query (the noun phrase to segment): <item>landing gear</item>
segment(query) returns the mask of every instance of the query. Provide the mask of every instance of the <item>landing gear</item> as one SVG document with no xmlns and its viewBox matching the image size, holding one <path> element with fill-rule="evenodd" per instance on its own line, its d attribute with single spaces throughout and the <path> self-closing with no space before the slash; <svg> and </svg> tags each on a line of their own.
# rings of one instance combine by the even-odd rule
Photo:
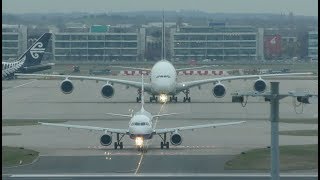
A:
<svg viewBox="0 0 320 180">
<path fill-rule="evenodd" d="M 185 97 L 183 98 L 183 102 L 187 102 L 187 100 L 190 104 L 191 100 L 191 97 L 189 97 L 190 91 L 189 89 L 186 90 L 182 92 L 185 94 Z"/>
<path fill-rule="evenodd" d="M 161 141 L 160 146 L 162 150 L 165 146 L 167 150 L 168 148 L 169 150 L 169 142 L 167 142 L 166 138 L 166 134 L 165 132 L 163 138 L 159 133 L 159 135 L 163 141 Z"/>
<path fill-rule="evenodd" d="M 172 102 L 172 101 L 177 102 L 177 97 L 173 95 L 173 96 L 169 98 L 169 101 Z"/>
<path fill-rule="evenodd" d="M 136 101 L 137 103 L 141 101 L 141 89 L 138 89 L 138 94 L 137 92 L 138 96 L 137 98 L 136 96 Z"/>
<path fill-rule="evenodd" d="M 147 152 L 147 148 L 146 148 L 143 146 L 139 147 L 138 146 L 138 151 L 142 151 L 140 152 L 145 153 Z"/>
<path fill-rule="evenodd" d="M 151 98 L 150 96 L 150 102 L 154 101 L 157 102 L 158 102 L 158 97 L 154 97 L 156 96 L 154 94 Z"/>
<path fill-rule="evenodd" d="M 123 142 L 121 142 L 121 140 L 124 136 L 126 134 L 122 134 L 121 138 L 119 133 L 117 133 L 117 142 L 114 142 L 114 149 L 117 149 L 119 146 L 119 149 L 123 149 Z"/>
</svg>

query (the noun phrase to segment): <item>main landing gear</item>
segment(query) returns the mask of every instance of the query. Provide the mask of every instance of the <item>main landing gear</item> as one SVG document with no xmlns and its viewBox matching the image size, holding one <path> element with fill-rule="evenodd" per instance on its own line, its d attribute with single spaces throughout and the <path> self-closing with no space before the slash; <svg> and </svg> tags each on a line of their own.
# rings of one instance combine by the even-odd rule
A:
<svg viewBox="0 0 320 180">
<path fill-rule="evenodd" d="M 141 89 L 138 89 L 138 93 L 137 91 L 138 97 L 136 97 L 136 101 L 137 103 L 141 101 L 141 96 L 142 92 L 141 94 Z"/>
<path fill-rule="evenodd" d="M 122 134 L 121 138 L 119 133 L 117 133 L 117 142 L 114 142 L 114 149 L 117 149 L 119 147 L 121 149 L 123 149 L 123 142 L 121 142 L 121 140 L 124 136 L 126 134 Z"/>
<path fill-rule="evenodd" d="M 163 138 L 159 133 L 159 135 L 163 141 L 161 141 L 160 146 L 162 150 L 165 146 L 167 150 L 168 148 L 169 150 L 169 143 L 166 139 L 166 133 L 164 133 Z"/>
<path fill-rule="evenodd" d="M 177 97 L 173 95 L 173 96 L 169 98 L 169 101 L 172 102 L 172 101 L 177 102 Z"/>
<path fill-rule="evenodd" d="M 191 100 L 191 97 L 189 97 L 190 91 L 189 89 L 186 90 L 182 92 L 185 94 L 185 97 L 183 98 L 183 102 L 187 102 L 187 100 L 190 104 Z"/>
<path fill-rule="evenodd" d="M 158 97 L 154 97 L 156 96 L 154 94 L 151 98 L 150 96 L 150 102 L 154 101 L 157 102 L 158 102 Z"/>
</svg>

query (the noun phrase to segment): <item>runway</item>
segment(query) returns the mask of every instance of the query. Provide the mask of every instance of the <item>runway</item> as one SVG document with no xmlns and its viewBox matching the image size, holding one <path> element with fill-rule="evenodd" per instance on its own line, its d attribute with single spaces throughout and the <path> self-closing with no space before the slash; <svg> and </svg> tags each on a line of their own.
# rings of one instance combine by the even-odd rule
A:
<svg viewBox="0 0 320 180">
<path fill-rule="evenodd" d="M 140 178 L 148 178 L 142 174 L 155 173 L 180 173 L 211 174 L 202 178 L 207 179 L 212 178 L 212 173 L 219 174 L 239 173 L 223 170 L 224 163 L 235 155 L 247 150 L 254 148 L 266 147 L 270 145 L 270 123 L 268 122 L 270 105 L 260 98 L 249 98 L 247 106 L 243 107 L 237 103 L 231 103 L 231 92 L 251 89 L 253 81 L 246 81 L 235 81 L 225 83 L 228 91 L 226 97 L 218 99 L 211 94 L 212 84 L 191 89 L 192 103 L 171 103 L 164 106 L 161 113 L 170 113 L 177 112 L 182 114 L 158 119 L 157 128 L 174 127 L 244 120 L 248 122 L 239 125 L 182 132 L 183 142 L 181 146 L 170 146 L 170 149 L 160 150 L 160 138 L 157 136 L 149 142 L 149 150 L 142 156 L 135 148 L 132 140 L 124 138 L 124 150 L 115 150 L 111 147 L 102 147 L 98 141 L 103 132 L 91 132 L 84 130 L 79 130 L 35 125 L 31 126 L 6 126 L 1 129 L 6 133 L 19 133 L 22 135 L 8 136 L 2 136 L 3 145 L 29 148 L 40 152 L 40 157 L 35 163 L 17 168 L 3 168 L 3 174 L 43 174 L 86 173 L 91 174 L 90 179 L 105 179 L 107 175 L 99 176 L 95 173 L 141 174 Z M 60 81 L 54 80 L 19 80 L 12 81 L 3 81 L 2 100 L 2 120 L 34 120 L 55 119 L 66 120 L 68 124 L 72 124 L 119 128 L 127 128 L 129 119 L 120 117 L 106 116 L 106 112 L 129 114 L 129 109 L 138 110 L 141 105 L 135 102 L 136 90 L 132 88 L 127 89 L 120 85 L 115 85 L 115 96 L 110 99 L 105 99 L 99 94 L 104 82 L 83 81 L 74 81 L 75 88 L 72 94 L 66 95 L 60 92 L 59 87 Z M 303 113 L 299 113 L 301 107 L 294 108 L 292 98 L 286 98 L 280 101 L 280 118 L 310 119 L 318 117 L 318 103 L 303 106 Z M 318 93 L 317 80 L 278 80 L 280 84 L 280 92 L 284 93 L 290 90 L 310 90 Z M 280 136 L 280 145 L 307 144 L 318 144 L 317 136 Z M 316 124 L 302 124 L 280 123 L 280 130 L 317 129 Z M 144 108 L 154 114 L 158 113 L 162 104 L 146 103 Z M 264 176 L 246 177 L 239 176 L 235 179 L 269 179 L 266 173 Z M 36 177 L 13 177 L 9 179 L 36 179 Z M 224 175 L 217 177 L 219 179 L 233 179 Z M 137 176 L 128 175 L 127 179 L 137 179 Z M 183 77 L 187 80 L 193 80 L 197 77 Z M 180 94 L 177 99 L 181 101 L 184 94 Z M 316 179 L 305 176 L 299 179 Z M 126 78 L 139 80 L 139 77 L 130 77 Z M 292 176 L 281 179 L 292 179 L 297 178 Z M 257 171 L 247 171 L 242 173 L 253 173 Z M 172 179 L 178 179 L 183 177 L 172 177 Z M 192 179 L 193 176 L 183 178 Z M 69 176 L 70 180 L 76 178 Z M 159 176 L 158 180 L 164 178 Z"/>
<path fill-rule="evenodd" d="M 209 180 L 207 179 L 232 180 L 236 179 L 239 180 L 265 180 L 270 179 L 270 175 L 266 174 L 147 174 L 139 175 L 125 174 L 123 175 L 115 174 L 61 174 L 26 174 L 22 175 L 11 175 L 3 179 L 23 179 L 28 180 L 49 178 L 52 179 L 128 179 L 132 180 L 151 179 L 157 180 L 170 179 L 194 179 Z M 315 175 L 298 175 L 284 174 L 279 177 L 285 180 L 313 180 L 318 177 Z"/>
</svg>

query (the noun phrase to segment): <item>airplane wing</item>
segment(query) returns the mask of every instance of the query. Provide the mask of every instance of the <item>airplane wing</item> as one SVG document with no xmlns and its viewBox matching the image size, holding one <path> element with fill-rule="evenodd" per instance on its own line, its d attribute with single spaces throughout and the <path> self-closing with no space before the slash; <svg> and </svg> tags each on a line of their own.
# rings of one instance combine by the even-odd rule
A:
<svg viewBox="0 0 320 180">
<path fill-rule="evenodd" d="M 247 79 L 267 77 L 287 76 L 302 75 L 311 75 L 314 73 L 285 73 L 283 74 L 271 74 L 255 75 L 251 75 L 233 76 L 221 77 L 209 79 L 197 80 L 193 81 L 183 82 L 178 83 L 177 91 L 182 91 L 188 89 L 192 87 L 210 83 L 217 82 L 233 80 L 240 79 Z"/>
<path fill-rule="evenodd" d="M 153 118 L 156 117 L 168 116 L 173 115 L 182 114 L 180 113 L 167 113 L 169 114 L 165 114 L 153 115 Z"/>
<path fill-rule="evenodd" d="M 98 127 L 90 126 L 74 125 L 58 123 L 47 123 L 39 122 L 39 124 L 44 125 L 50 126 L 65 127 L 69 129 L 70 128 L 80 129 L 89 130 L 101 131 L 105 131 L 113 133 L 126 134 L 129 132 L 127 129 L 120 129 L 108 128 Z"/>
<path fill-rule="evenodd" d="M 187 70 L 199 69 L 206 68 L 216 67 L 218 65 L 206 65 L 204 66 L 191 67 L 185 68 L 180 68 L 176 69 L 177 72 Z"/>
<path fill-rule="evenodd" d="M 188 130 L 193 130 L 203 128 L 208 128 L 212 127 L 213 128 L 221 126 L 234 125 L 244 123 L 247 121 L 239 121 L 237 122 L 220 123 L 208 124 L 200 125 L 188 126 L 172 128 L 156 129 L 155 132 L 156 134 L 171 133 L 179 131 Z"/>
<path fill-rule="evenodd" d="M 15 73 L 16 76 L 21 76 L 25 77 L 26 76 L 45 77 L 49 77 L 64 78 L 73 79 L 84 80 L 88 80 L 105 81 L 111 83 L 121 84 L 124 85 L 131 86 L 137 88 L 141 88 L 141 83 L 142 82 L 117 79 L 108 78 L 91 76 L 83 76 L 65 75 L 60 75 L 42 74 L 29 74 Z M 151 84 L 147 83 L 144 83 L 145 90 L 147 91 L 151 91 Z"/>
<path fill-rule="evenodd" d="M 140 70 L 147 71 L 151 71 L 151 69 L 145 68 L 132 67 L 122 66 L 107 66 L 110 68 L 115 68 L 113 67 L 124 69 Z"/>
<path fill-rule="evenodd" d="M 130 117 L 131 119 L 132 115 L 124 114 L 108 113 L 105 113 L 105 114 L 113 116 L 117 116 L 126 117 Z"/>
</svg>

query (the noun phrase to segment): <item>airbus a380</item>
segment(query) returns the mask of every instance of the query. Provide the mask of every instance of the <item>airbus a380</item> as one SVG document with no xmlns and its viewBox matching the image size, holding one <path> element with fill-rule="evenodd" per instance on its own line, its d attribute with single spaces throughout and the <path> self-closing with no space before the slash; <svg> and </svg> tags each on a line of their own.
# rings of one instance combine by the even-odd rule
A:
<svg viewBox="0 0 320 180">
<path fill-rule="evenodd" d="M 41 64 L 41 61 L 43 57 L 43 55 L 48 45 L 50 37 L 51 37 L 52 33 L 44 33 L 29 49 L 16 60 L 11 62 L 2 62 L 2 79 L 9 79 L 13 78 L 14 73 L 18 72 L 23 73 L 29 73 L 51 69 L 51 67 L 55 64 L 51 63 L 45 64 Z"/>
<path fill-rule="evenodd" d="M 155 126 L 153 124 L 153 119 L 157 117 L 172 115 L 177 114 L 177 113 L 154 115 L 144 109 L 144 89 L 143 76 L 142 74 L 141 91 L 141 109 L 137 112 L 132 115 L 107 113 L 107 114 L 119 116 L 130 117 L 129 127 L 126 129 L 118 129 L 102 127 L 85 126 L 77 125 L 73 125 L 57 123 L 46 123 L 38 122 L 43 125 L 71 128 L 101 131 L 105 133 L 100 137 L 100 141 L 101 145 L 106 146 L 111 145 L 112 141 L 112 134 L 116 134 L 116 142 L 114 142 L 114 148 L 117 149 L 118 147 L 123 150 L 123 142 L 121 141 L 124 136 L 127 135 L 135 141 L 135 145 L 140 149 L 145 149 L 145 141 L 151 139 L 155 135 L 159 135 L 162 140 L 160 144 L 162 150 L 165 146 L 168 150 L 169 146 L 169 142 L 167 140 L 167 133 L 170 133 L 170 140 L 171 144 L 177 146 L 182 143 L 182 138 L 179 132 L 186 130 L 191 130 L 203 128 L 216 127 L 223 126 L 240 124 L 246 122 L 244 121 L 222 123 L 208 124 L 189 126 L 170 128 L 159 129 L 155 129 Z"/>
<path fill-rule="evenodd" d="M 182 70 L 191 69 L 195 69 L 194 67 L 181 69 L 176 69 L 170 61 L 164 59 L 165 52 L 164 43 L 164 21 L 163 19 L 162 32 L 162 55 L 163 59 L 154 64 L 150 72 L 150 83 L 144 83 L 145 91 L 151 95 L 150 102 L 157 102 L 159 97 L 160 102 L 172 101 L 177 102 L 177 95 L 182 92 L 186 95 L 183 99 L 183 102 L 191 102 L 190 91 L 189 89 L 193 87 L 199 87 L 202 85 L 212 83 L 214 84 L 212 91 L 212 93 L 215 97 L 220 98 L 224 97 L 226 93 L 226 86 L 221 82 L 225 81 L 229 81 L 239 79 L 256 79 L 253 84 L 253 88 L 256 92 L 261 93 L 265 91 L 267 87 L 266 81 L 261 78 L 266 77 L 281 76 L 304 75 L 308 75 L 313 73 L 296 73 L 274 74 L 252 75 L 236 76 L 232 76 L 215 78 L 198 80 L 192 81 L 178 82 L 177 77 L 177 72 Z M 114 96 L 115 92 L 113 84 L 120 84 L 124 85 L 128 87 L 133 87 L 138 89 L 138 96 L 135 98 L 138 103 L 141 99 L 141 94 L 140 89 L 142 84 L 138 81 L 133 81 L 109 78 L 102 77 L 84 76 L 62 75 L 36 74 L 21 74 L 17 73 L 14 75 L 21 76 L 53 77 L 65 78 L 60 85 L 60 89 L 64 94 L 68 94 L 72 93 L 74 86 L 71 80 L 73 79 L 103 81 L 107 83 L 102 86 L 101 95 L 106 98 L 110 98 Z M 143 69 L 141 68 L 134 68 L 137 69 Z"/>
</svg>

